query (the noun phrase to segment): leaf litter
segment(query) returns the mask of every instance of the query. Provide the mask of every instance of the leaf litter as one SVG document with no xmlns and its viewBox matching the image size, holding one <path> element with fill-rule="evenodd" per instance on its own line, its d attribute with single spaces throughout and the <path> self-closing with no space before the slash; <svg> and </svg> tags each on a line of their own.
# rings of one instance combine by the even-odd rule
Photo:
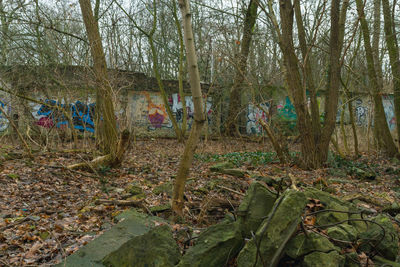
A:
<svg viewBox="0 0 400 267">
<path fill-rule="evenodd" d="M 47 266 L 55 264 L 76 251 L 115 224 L 115 216 L 131 206 L 125 204 L 142 203 L 142 211 L 150 213 L 154 207 L 166 206 L 151 213 L 168 219 L 172 214 L 169 208 L 172 186 L 184 146 L 171 139 L 138 140 L 127 155 L 121 167 L 117 169 L 100 168 L 97 175 L 81 171 L 68 171 L 63 167 L 92 157 L 91 153 L 61 152 L 38 153 L 32 161 L 21 158 L 5 160 L 0 171 L 0 266 Z M 188 231 L 197 234 L 208 226 L 217 222 L 227 215 L 234 213 L 249 185 L 257 175 L 279 180 L 290 173 L 295 176 L 297 184 L 301 186 L 321 186 L 325 190 L 338 196 L 354 201 L 361 207 L 379 210 L 388 204 L 399 203 L 400 181 L 398 166 L 385 158 L 363 156 L 358 162 L 356 168 L 363 166 L 372 166 L 377 175 L 375 180 L 358 180 L 353 171 L 341 175 L 341 181 L 335 171 L 343 168 L 343 162 L 328 168 L 312 171 L 303 171 L 295 165 L 280 165 L 274 156 L 270 147 L 265 144 L 240 140 L 229 139 L 225 140 L 202 142 L 198 148 L 186 187 L 185 194 L 186 201 L 184 221 L 173 225 L 175 237 L 183 249 L 193 244 Z M 253 174 L 240 178 L 229 175 L 210 172 L 208 167 L 222 160 L 232 161 L 236 166 Z M 313 211 L 321 208 L 320 200 L 312 199 L 308 208 Z M 143 193 L 133 194 L 132 185 Z M 307 222 L 312 225 L 315 221 L 311 216 Z M 160 191 L 154 189 L 162 185 L 164 189 Z"/>
</svg>

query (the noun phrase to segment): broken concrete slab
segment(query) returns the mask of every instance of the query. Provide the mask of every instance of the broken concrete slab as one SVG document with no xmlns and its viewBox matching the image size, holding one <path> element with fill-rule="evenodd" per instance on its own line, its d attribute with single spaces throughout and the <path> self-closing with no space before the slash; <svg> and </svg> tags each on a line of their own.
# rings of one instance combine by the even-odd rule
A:
<svg viewBox="0 0 400 267">
<path fill-rule="evenodd" d="M 345 258 L 345 262 L 344 266 L 347 267 L 360 267 L 360 264 L 358 254 L 355 252 L 350 252 L 352 253 L 347 253 L 343 255 Z"/>
<path fill-rule="evenodd" d="M 356 240 L 357 238 L 357 230 L 354 226 L 346 224 L 340 224 L 340 225 L 328 228 L 327 231 L 327 235 L 332 238 L 338 240 L 346 241 L 348 242 L 352 242 Z"/>
<path fill-rule="evenodd" d="M 380 255 L 389 260 L 395 260 L 399 250 L 399 244 L 398 246 L 399 238 L 397 232 L 392 223 L 390 218 L 384 215 L 379 215 L 371 219 L 374 223 L 368 223 L 368 229 L 366 232 L 360 233 L 358 237 L 363 240 L 362 241 L 359 247 L 360 251 L 368 252 L 376 250 Z"/>
<path fill-rule="evenodd" d="M 210 170 L 214 172 L 217 172 L 222 174 L 226 174 L 241 178 L 246 176 L 244 175 L 248 173 L 247 171 L 236 168 L 234 168 L 235 166 L 230 162 L 220 162 L 222 163 L 218 163 L 210 167 Z"/>
<path fill-rule="evenodd" d="M 354 167 L 352 167 L 350 171 L 350 173 L 358 179 L 363 180 L 375 180 L 376 176 L 377 176 L 375 172 L 372 170 L 365 170 L 360 168 Z"/>
<path fill-rule="evenodd" d="M 352 207 L 352 204 L 348 202 L 335 197 L 328 193 L 314 188 L 312 187 L 307 187 L 304 192 L 304 193 L 308 198 L 317 199 L 321 201 L 321 203 L 325 205 L 325 207 L 331 203 L 334 203 L 341 206 L 345 206 L 348 208 Z"/>
<path fill-rule="evenodd" d="M 244 244 L 244 239 L 242 238 L 238 223 L 223 222 L 210 227 L 202 233 L 200 235 L 194 246 L 190 248 L 182 258 L 177 267 L 192 267 L 225 266 L 228 261 L 235 256 L 236 256 Z"/>
<path fill-rule="evenodd" d="M 305 255 L 315 251 L 323 252 L 327 253 L 336 249 L 334 245 L 327 238 L 320 235 L 312 232 L 307 235 L 303 234 L 299 234 L 291 239 L 288 243 L 285 250 L 286 255 L 287 255 L 293 259 L 297 259 Z"/>
<path fill-rule="evenodd" d="M 276 266 L 285 247 L 285 246 L 296 230 L 301 220 L 301 215 L 304 211 L 307 201 L 304 193 L 293 190 L 288 190 L 276 201 L 272 210 L 267 217 L 262 223 L 255 235 L 255 238 L 251 239 L 240 252 L 237 261 L 239 267 L 256 266 L 263 266 L 265 262 L 272 266 Z"/>
<path fill-rule="evenodd" d="M 110 267 L 143 267 L 147 266 L 162 267 L 170 267 L 174 266 L 179 262 L 181 255 L 178 246 L 173 238 L 170 226 L 166 225 L 162 225 L 154 228 L 142 235 L 133 237 L 119 248 L 106 256 L 103 261 L 103 265 Z"/>
<path fill-rule="evenodd" d="M 276 198 L 276 194 L 272 192 L 265 186 L 259 182 L 253 182 L 250 186 L 237 211 L 238 219 L 242 233 L 243 237 L 250 238 L 253 232 L 255 233 L 262 222 L 267 216 L 271 210 L 275 202 Z"/>
<path fill-rule="evenodd" d="M 115 225 L 108 231 L 93 240 L 73 254 L 67 257 L 64 261 L 57 265 L 60 267 L 85 267 L 90 266 L 97 267 L 104 266 L 102 263 L 102 259 L 107 255 L 120 248 L 122 245 L 133 237 L 145 234 L 152 228 L 155 226 L 155 222 L 161 223 L 165 221 L 160 218 L 146 215 L 132 210 L 128 210 L 117 216 L 119 223 Z"/>
<path fill-rule="evenodd" d="M 225 174 L 240 178 L 246 177 L 245 176 L 247 173 L 247 171 L 240 169 L 233 168 L 231 169 L 223 169 L 219 171 L 218 172 L 222 174 Z"/>
<path fill-rule="evenodd" d="M 235 167 L 233 163 L 229 162 L 220 162 L 218 163 L 217 163 L 211 166 L 210 169 L 212 171 L 217 172 L 223 169 L 230 169 Z"/>
<path fill-rule="evenodd" d="M 323 212 L 319 213 L 316 217 L 317 221 L 317 224 L 321 226 L 334 224 L 340 222 L 345 222 L 350 218 L 347 212 L 351 209 L 356 209 L 349 203 L 334 197 L 328 193 L 311 187 L 308 187 L 304 192 L 307 197 L 312 199 L 316 199 L 320 200 L 323 205 L 325 209 L 337 210 L 338 212 L 333 211 L 329 212 Z"/>
<path fill-rule="evenodd" d="M 334 267 L 343 266 L 345 261 L 345 257 L 340 255 L 337 251 L 333 251 L 329 253 L 319 252 L 314 252 L 305 256 L 303 262 L 302 266 L 307 267 L 318 267 L 322 266 L 327 267 Z"/>
</svg>

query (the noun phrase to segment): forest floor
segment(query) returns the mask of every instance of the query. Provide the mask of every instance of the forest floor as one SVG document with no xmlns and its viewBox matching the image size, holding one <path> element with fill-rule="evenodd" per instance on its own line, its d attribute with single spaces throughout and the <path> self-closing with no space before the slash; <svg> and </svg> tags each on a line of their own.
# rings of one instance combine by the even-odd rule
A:
<svg viewBox="0 0 400 267">
<path fill-rule="evenodd" d="M 48 266 L 57 263 L 115 224 L 114 217 L 125 209 L 131 208 L 130 204 L 141 200 L 143 211 L 167 218 L 172 215 L 168 207 L 171 197 L 172 185 L 183 147 L 174 140 L 161 139 L 139 140 L 133 145 L 121 167 L 117 169 L 102 168 L 96 174 L 83 171 L 74 172 L 68 171 L 65 166 L 91 159 L 92 154 L 83 152 L 65 151 L 36 153 L 33 161 L 19 157 L 14 147 L 4 144 L 0 146 L 3 163 L 0 169 L 0 266 Z M 327 168 L 314 171 L 305 171 L 294 165 L 280 165 L 267 144 L 230 139 L 204 142 L 198 147 L 194 162 L 186 188 L 185 220 L 175 225 L 176 229 L 188 227 L 198 231 L 220 220 L 229 212 L 234 212 L 249 185 L 256 176 L 277 179 L 285 177 L 290 173 L 294 176 L 298 185 L 321 187 L 339 197 L 349 200 L 359 200 L 359 204 L 368 209 L 379 211 L 396 203 L 400 203 L 400 171 L 399 162 L 377 156 L 363 156 L 355 161 L 331 156 Z M 220 160 L 229 161 L 248 173 L 242 178 L 211 172 L 208 168 Z M 105 200 L 117 200 L 112 203 Z"/>
</svg>

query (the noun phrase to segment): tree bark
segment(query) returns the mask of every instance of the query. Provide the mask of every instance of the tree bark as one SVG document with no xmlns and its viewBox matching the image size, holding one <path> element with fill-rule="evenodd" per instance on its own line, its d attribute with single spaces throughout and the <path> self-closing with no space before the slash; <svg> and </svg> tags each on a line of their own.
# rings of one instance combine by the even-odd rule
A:
<svg viewBox="0 0 400 267">
<path fill-rule="evenodd" d="M 392 137 L 386 121 L 386 117 L 384 111 L 381 94 L 381 87 L 379 84 L 372 48 L 370 40 L 370 36 L 367 19 L 365 18 L 363 0 L 356 0 L 357 7 L 357 11 L 359 16 L 363 37 L 366 56 L 367 64 L 368 71 L 369 81 L 371 85 L 374 103 L 375 115 L 374 126 L 377 133 L 376 137 L 381 148 L 388 156 L 392 157 L 398 154 L 398 152 Z"/>
<path fill-rule="evenodd" d="M 108 78 L 107 67 L 104 52 L 98 27 L 98 23 L 95 18 L 92 11 L 90 0 L 79 0 L 83 18 L 87 33 L 90 45 L 94 68 L 94 72 L 97 84 L 96 99 L 97 103 L 96 104 L 96 141 L 104 153 L 109 154 L 113 157 L 115 157 L 117 148 L 118 136 L 117 132 L 113 101 L 113 92 Z M 100 121 L 100 117 L 102 117 L 103 121 Z"/>
<path fill-rule="evenodd" d="M 346 18 L 346 13 L 343 9 L 347 11 L 347 7 L 344 3 L 343 5 L 342 12 L 340 12 L 340 0 L 332 0 L 331 9 L 331 18 L 330 41 L 330 55 L 328 72 L 327 93 L 325 100 L 325 120 L 321 135 L 321 139 L 319 143 L 318 151 L 324 163 L 327 159 L 330 140 L 336 125 L 336 118 L 338 106 L 339 93 L 341 72 L 340 57 L 343 44 L 343 36 L 339 33 L 342 31 L 341 27 L 344 27 L 344 22 Z"/>
<path fill-rule="evenodd" d="M 233 85 L 231 89 L 230 96 L 228 119 L 226 126 L 226 134 L 233 136 L 237 131 L 237 118 L 242 106 L 241 101 L 242 89 L 247 69 L 247 61 L 250 49 L 251 42 L 253 33 L 253 29 L 255 25 L 257 16 L 258 2 L 257 0 L 250 0 L 246 13 L 244 21 L 243 33 L 241 43 L 240 42 L 241 48 L 240 53 L 236 61 L 237 63 L 234 81 Z"/>
<path fill-rule="evenodd" d="M 299 69 L 299 61 L 296 55 L 293 40 L 293 16 L 296 9 L 290 0 L 280 1 L 280 13 L 282 34 L 280 34 L 280 39 L 279 44 L 283 54 L 283 59 L 286 70 L 286 78 L 289 94 L 293 100 L 297 116 L 297 124 L 301 138 L 301 149 L 303 162 L 305 168 L 315 169 L 320 167 L 326 162 L 332 134 L 335 127 L 339 93 L 340 79 L 340 71 L 341 67 L 339 62 L 343 40 L 341 34 L 346 16 L 347 5 L 342 5 L 342 11 L 340 11 L 340 0 L 331 0 L 331 11 L 330 48 L 330 53 L 328 75 L 325 111 L 326 115 L 324 125 L 319 134 L 317 126 L 319 122 L 319 115 L 317 119 L 316 110 L 311 117 L 307 105 L 306 90 L 302 85 L 302 80 Z M 305 51 L 305 36 L 300 36 L 299 39 L 303 44 L 303 56 Z M 302 24 L 300 11 L 297 6 L 297 13 L 298 23 Z M 312 77 L 306 79 L 308 86 L 312 85 Z M 298 25 L 299 35 L 305 34 L 301 29 L 301 25 Z M 306 69 L 304 75 L 311 75 L 310 71 Z M 312 105 L 317 105 L 315 99 Z M 294 3 L 299 5 L 299 0 Z M 318 119 L 318 123 L 312 121 Z M 315 106 L 310 109 L 316 109 Z"/>
<path fill-rule="evenodd" d="M 179 167 L 174 186 L 174 190 L 172 200 L 172 208 L 175 213 L 179 215 L 182 215 L 184 200 L 183 198 L 185 185 L 189 170 L 192 164 L 194 153 L 201 135 L 202 129 L 205 122 L 205 117 L 199 73 L 193 35 L 189 0 L 179 0 L 179 5 L 183 22 L 186 51 L 190 83 L 194 107 L 194 122 L 188 139 L 185 146 L 184 152 L 180 161 Z"/>
<path fill-rule="evenodd" d="M 178 17 L 177 12 L 176 4 L 176 0 L 174 0 L 173 3 L 173 15 L 179 39 L 179 63 L 178 78 L 179 94 L 181 99 L 182 107 L 182 123 L 181 128 L 182 136 L 184 137 L 186 133 L 187 125 L 187 108 L 184 90 L 183 86 L 184 72 L 184 42 L 181 24 Z"/>
<path fill-rule="evenodd" d="M 306 80 L 306 88 L 309 92 L 310 101 L 311 107 L 311 116 L 312 120 L 313 136 L 316 142 L 317 141 L 320 134 L 321 129 L 319 109 L 317 101 L 316 90 L 314 81 L 312 73 L 311 59 L 312 53 L 311 47 L 309 48 L 307 47 L 306 36 L 300 6 L 300 1 L 296 0 L 294 7 L 297 28 L 299 33 L 298 35 L 299 41 L 303 62 L 304 75 Z"/>
<path fill-rule="evenodd" d="M 394 23 L 392 20 L 392 16 L 388 0 L 382 0 L 383 11 L 384 19 L 384 28 L 386 40 L 392 73 L 393 79 L 394 103 L 395 110 L 396 124 L 398 145 L 400 149 L 400 66 L 399 49 L 398 42 L 395 30 Z"/>
</svg>

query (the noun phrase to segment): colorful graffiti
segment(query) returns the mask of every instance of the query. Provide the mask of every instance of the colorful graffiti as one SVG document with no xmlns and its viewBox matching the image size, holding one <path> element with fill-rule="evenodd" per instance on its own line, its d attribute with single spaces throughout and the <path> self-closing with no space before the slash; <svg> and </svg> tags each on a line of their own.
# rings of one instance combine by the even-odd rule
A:
<svg viewBox="0 0 400 267">
<path fill-rule="evenodd" d="M 145 127 L 149 130 L 154 130 L 164 128 L 171 128 L 172 124 L 168 117 L 166 110 L 161 97 L 160 93 L 138 92 L 134 92 L 132 102 L 130 102 L 131 108 L 130 117 L 135 126 L 140 127 Z"/>
<path fill-rule="evenodd" d="M 46 128 L 54 128 L 52 127 L 63 128 L 68 127 L 69 124 L 64 112 L 70 112 L 74 128 L 82 132 L 86 131 L 94 133 L 95 129 L 94 123 L 95 109 L 95 103 L 89 104 L 85 104 L 80 101 L 77 101 L 73 104 L 63 104 L 57 101 L 49 99 L 45 100 L 46 105 L 42 104 L 36 113 L 38 115 L 34 117 L 38 119 L 35 123 L 40 126 Z"/>
<path fill-rule="evenodd" d="M 151 124 L 154 129 L 158 129 L 163 127 L 167 127 L 170 128 L 170 122 L 166 111 L 165 106 L 162 102 L 160 103 L 157 101 L 160 100 L 156 97 L 152 97 L 148 92 L 143 93 L 146 98 L 147 102 L 147 115 L 149 120 Z"/>
<path fill-rule="evenodd" d="M 289 96 L 286 96 L 284 105 L 283 103 L 277 106 L 278 113 L 281 118 L 292 121 L 296 121 L 297 117 L 294 106 L 293 105 L 290 100 Z"/>
<path fill-rule="evenodd" d="M 283 101 L 282 101 L 276 106 L 277 110 L 277 115 L 280 121 L 284 123 L 291 130 L 293 130 L 296 124 L 297 115 L 296 115 L 294 106 L 292 104 L 289 97 L 287 95 Z M 263 130 L 261 126 L 258 122 L 259 119 L 266 121 L 268 120 L 268 115 L 262 110 L 252 104 L 249 104 L 248 107 L 246 131 L 249 134 L 261 134 Z M 261 106 L 269 113 L 270 103 L 262 103 Z"/>
<path fill-rule="evenodd" d="M 155 130 L 165 128 L 172 128 L 172 123 L 168 116 L 167 112 L 160 93 L 138 92 L 134 92 L 132 101 L 129 105 L 131 106 L 130 110 L 131 122 L 138 127 L 144 127 L 150 130 Z M 174 116 L 179 124 L 181 124 L 183 120 L 183 106 L 181 100 L 181 96 L 176 93 L 168 97 L 168 103 Z M 188 129 L 190 129 L 193 122 L 194 108 L 193 102 L 191 96 L 185 96 L 186 106 L 188 118 L 187 121 Z M 206 104 L 206 109 L 208 120 L 211 123 L 212 105 L 211 98 L 208 98 Z"/>
<path fill-rule="evenodd" d="M 288 95 L 276 106 L 278 117 L 281 123 L 283 122 L 291 130 L 295 129 L 297 115 Z M 356 124 L 361 127 L 365 127 L 368 125 L 371 114 L 370 114 L 373 104 L 368 98 L 357 98 L 354 102 L 354 115 Z M 258 134 L 262 133 L 262 128 L 257 122 L 260 117 L 266 120 L 267 116 L 259 109 L 251 104 L 249 104 L 248 107 L 246 130 L 248 134 Z M 387 122 L 390 130 L 392 131 L 396 129 L 396 119 L 394 111 L 394 104 L 393 95 L 383 95 L 382 100 Z M 340 100 L 338 111 L 336 115 L 336 120 L 339 124 L 341 115 L 341 106 L 342 102 Z M 345 112 L 345 121 L 349 122 L 349 115 L 346 107 Z M 320 110 L 322 108 L 318 102 Z"/>
<path fill-rule="evenodd" d="M 266 122 L 267 122 L 268 118 L 264 111 L 261 109 L 252 104 L 249 104 L 248 107 L 246 130 L 247 134 L 261 134 L 263 130 L 261 126 L 258 121 L 260 119 Z M 267 112 L 269 109 L 269 103 L 263 103 L 259 105 L 262 106 Z"/>
<path fill-rule="evenodd" d="M 382 99 L 387 122 L 390 130 L 395 130 L 396 126 L 396 119 L 394 109 L 394 99 L 393 95 L 384 95 L 386 96 L 382 96 Z"/>
<path fill-rule="evenodd" d="M 183 105 L 181 100 L 181 96 L 177 93 L 173 94 L 169 97 L 169 103 L 171 107 L 171 109 L 178 123 L 182 123 L 183 119 Z M 194 104 L 192 98 L 192 96 L 185 96 L 185 100 L 187 113 L 187 119 L 188 129 L 190 129 L 193 122 L 194 114 Z M 212 102 L 211 98 L 206 99 L 208 100 L 203 99 L 206 101 L 206 111 L 208 123 L 211 123 L 212 113 L 213 113 L 212 106 Z"/>
<path fill-rule="evenodd" d="M 0 132 L 4 131 L 8 128 L 9 124 L 9 122 L 6 116 L 5 117 L 3 113 L 0 109 Z M 11 106 L 7 105 L 7 102 L 3 100 L 0 100 L 0 105 L 4 111 L 9 112 L 10 107 Z"/>
</svg>

